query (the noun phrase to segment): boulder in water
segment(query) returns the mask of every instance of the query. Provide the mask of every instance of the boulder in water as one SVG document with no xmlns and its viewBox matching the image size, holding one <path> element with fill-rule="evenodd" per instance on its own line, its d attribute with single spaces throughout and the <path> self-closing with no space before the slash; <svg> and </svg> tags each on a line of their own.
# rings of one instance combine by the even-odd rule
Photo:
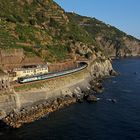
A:
<svg viewBox="0 0 140 140">
<path fill-rule="evenodd" d="M 115 99 L 106 99 L 109 101 L 113 103 L 116 103 L 118 101 Z"/>
<path fill-rule="evenodd" d="M 119 74 L 117 72 L 112 69 L 112 70 L 109 71 L 109 74 L 112 76 L 117 76 Z"/>
<path fill-rule="evenodd" d="M 87 99 L 85 99 L 89 102 L 97 102 L 98 101 L 97 97 L 93 95 L 89 95 Z"/>
<path fill-rule="evenodd" d="M 83 103 L 83 99 L 81 98 L 77 98 L 77 102 L 79 103 Z"/>
</svg>

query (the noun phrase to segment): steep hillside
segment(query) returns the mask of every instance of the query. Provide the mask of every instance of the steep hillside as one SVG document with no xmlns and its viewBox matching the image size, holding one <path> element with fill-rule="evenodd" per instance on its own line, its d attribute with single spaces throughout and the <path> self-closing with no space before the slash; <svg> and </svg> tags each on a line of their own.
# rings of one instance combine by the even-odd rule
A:
<svg viewBox="0 0 140 140">
<path fill-rule="evenodd" d="M 68 16 L 70 20 L 79 25 L 84 29 L 91 35 L 94 40 L 98 45 L 105 53 L 105 54 L 113 57 L 116 56 L 133 56 L 140 55 L 140 40 L 137 39 L 125 33 L 114 27 L 104 23 L 103 22 L 96 19 L 97 18 L 93 18 L 77 15 L 79 14 L 71 13 L 67 13 Z"/>
<path fill-rule="evenodd" d="M 79 44 L 76 46 L 84 45 L 84 44 L 88 45 L 93 43 L 92 37 L 83 29 L 79 26 L 73 23 L 74 22 L 70 22 L 64 10 L 59 6 L 52 0 L 1 0 L 0 3 L 0 48 L 2 49 L 23 48 L 27 56 L 31 57 L 36 55 L 40 57 L 45 61 L 59 61 L 63 60 L 67 58 L 73 58 L 74 54 L 78 52 L 79 47 L 75 47 L 75 44 Z"/>
<path fill-rule="evenodd" d="M 3 52 L 3 54 L 0 53 L 0 66 L 9 65 L 12 59 L 12 64 L 17 65 L 25 60 L 38 60 L 38 62 L 42 63 L 42 61 L 46 62 L 58 62 L 62 61 L 66 59 L 75 59 L 83 57 L 89 58 L 93 55 L 104 59 L 102 51 L 107 56 L 121 56 L 140 55 L 140 41 L 132 37 L 127 35 L 114 27 L 107 25 L 100 21 L 94 18 L 85 17 L 75 14 L 71 13 L 67 13 L 58 5 L 52 0 L 1 0 L 0 3 L 0 52 Z M 19 59 L 17 52 L 21 55 L 18 63 L 13 60 Z M 31 59 L 30 57 L 35 57 Z M 18 49 L 20 50 L 13 50 Z"/>
</svg>

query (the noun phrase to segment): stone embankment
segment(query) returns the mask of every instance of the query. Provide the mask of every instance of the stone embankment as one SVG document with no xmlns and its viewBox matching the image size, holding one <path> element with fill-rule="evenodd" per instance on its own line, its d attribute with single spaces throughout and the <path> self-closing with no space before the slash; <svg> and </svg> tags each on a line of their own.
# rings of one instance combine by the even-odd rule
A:
<svg viewBox="0 0 140 140">
<path fill-rule="evenodd" d="M 23 125 L 23 124 L 32 122 L 50 113 L 76 102 L 76 101 L 81 102 L 85 99 L 89 101 L 97 101 L 96 96 L 92 93 L 101 92 L 103 88 L 101 84 L 101 81 L 97 80 L 107 76 L 114 75 L 116 74 L 113 69 L 111 64 L 109 60 L 105 60 L 103 61 L 95 61 L 91 63 L 89 63 L 89 67 L 79 72 L 69 75 L 65 77 L 47 81 L 42 84 L 40 88 L 32 85 L 32 88 L 31 86 L 22 88 L 21 87 L 15 92 L 4 95 L 2 100 L 0 100 L 0 112 L 2 112 L 3 116 L 1 116 L 2 121 L 9 126 L 13 128 L 18 128 Z"/>
<path fill-rule="evenodd" d="M 27 107 L 21 109 L 20 111 L 16 110 L 16 109 L 9 113 L 3 120 L 4 123 L 12 128 L 18 128 L 22 126 L 24 124 L 30 123 L 43 117 L 48 115 L 53 112 L 68 106 L 77 102 L 82 103 L 84 100 L 88 102 L 89 103 L 93 102 L 97 102 L 98 100 L 94 93 L 101 92 L 103 89 L 103 87 L 100 80 L 97 82 L 96 83 L 93 79 L 90 83 L 90 85 L 89 89 L 83 89 L 83 91 L 80 89 L 75 89 L 75 93 L 74 91 L 72 95 L 70 95 L 68 94 L 64 96 L 64 95 L 59 97 L 46 100 L 43 100 L 35 103 L 31 106 L 27 106 Z"/>
<path fill-rule="evenodd" d="M 43 101 L 38 104 L 39 105 L 34 105 L 34 106 L 23 109 L 19 112 L 20 111 L 14 111 L 12 112 L 7 116 L 3 119 L 3 123 L 4 122 L 9 126 L 13 128 L 18 128 L 22 126 L 22 125 L 26 123 L 30 123 L 34 121 L 55 111 L 67 106 L 76 102 L 76 98 L 69 96 L 64 96 L 66 97 L 61 97 L 51 101 L 52 100 L 48 101 Z"/>
</svg>

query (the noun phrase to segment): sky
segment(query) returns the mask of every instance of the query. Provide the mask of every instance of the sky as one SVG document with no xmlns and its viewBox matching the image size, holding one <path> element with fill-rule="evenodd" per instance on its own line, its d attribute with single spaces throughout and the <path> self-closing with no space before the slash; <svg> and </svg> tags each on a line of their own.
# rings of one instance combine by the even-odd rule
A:
<svg viewBox="0 0 140 140">
<path fill-rule="evenodd" d="M 106 23 L 114 26 L 125 32 L 130 35 L 137 37 L 139 40 L 140 38 L 140 0 L 53 0 L 56 2 L 64 9 L 65 9 L 65 11 L 78 13 L 78 14 L 86 16 L 94 17 Z"/>
</svg>

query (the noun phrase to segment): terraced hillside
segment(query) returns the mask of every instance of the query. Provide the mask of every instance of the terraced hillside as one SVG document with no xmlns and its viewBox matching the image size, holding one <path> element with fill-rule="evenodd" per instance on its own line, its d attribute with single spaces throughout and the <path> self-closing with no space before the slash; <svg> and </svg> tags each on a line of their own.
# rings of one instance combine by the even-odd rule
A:
<svg viewBox="0 0 140 140">
<path fill-rule="evenodd" d="M 85 17 L 72 13 L 67 13 L 57 4 L 52 0 L 1 0 L 0 3 L 0 49 L 3 50 L 10 52 L 6 59 L 11 59 L 14 57 L 16 60 L 15 56 L 12 56 L 13 49 L 21 49 L 21 54 L 24 50 L 23 58 L 21 55 L 21 61 L 27 57 L 27 60 L 31 60 L 30 57 L 38 59 L 38 61 L 42 63 L 42 61 L 46 62 L 58 62 L 63 61 L 66 59 L 76 59 L 80 57 L 84 57 L 89 58 L 93 55 L 99 57 L 103 57 L 103 52 L 107 56 L 115 56 L 140 55 L 140 41 L 132 37 L 127 35 L 114 27 L 107 25 L 100 21 L 94 18 Z M 5 64 L 3 60 L 1 60 L 6 58 L 0 56 L 1 61 L 1 65 Z M 16 51 L 20 53 L 20 50 Z M 13 64 L 16 62 L 12 62 Z"/>
<path fill-rule="evenodd" d="M 70 22 L 64 10 L 54 2 L 51 0 L 1 0 L 0 3 L 0 48 L 5 49 L 19 48 L 23 48 L 26 53 L 26 55 L 31 56 L 37 55 L 44 60 L 55 62 L 53 61 L 58 61 L 73 57 L 77 49 L 75 48 L 71 49 L 70 46 L 71 45 L 75 46 L 76 42 L 79 42 L 85 44 L 92 44 L 93 40 L 87 32 L 79 26 L 75 25 L 74 23 Z"/>
</svg>

